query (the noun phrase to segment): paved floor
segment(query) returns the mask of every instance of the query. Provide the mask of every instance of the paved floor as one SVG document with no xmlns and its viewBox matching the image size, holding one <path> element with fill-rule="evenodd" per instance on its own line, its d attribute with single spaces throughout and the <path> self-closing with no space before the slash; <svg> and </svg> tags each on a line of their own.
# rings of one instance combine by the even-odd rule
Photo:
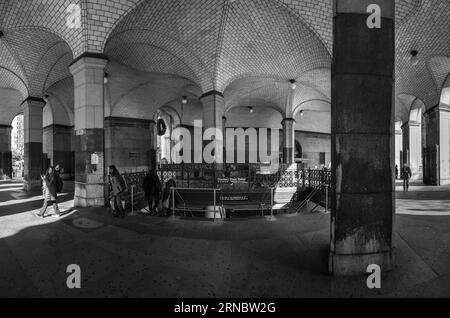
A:
<svg viewBox="0 0 450 318">
<path fill-rule="evenodd" d="M 450 187 L 442 188 L 413 185 L 408 193 L 398 193 L 395 232 L 397 267 L 393 272 L 383 273 L 381 290 L 368 290 L 364 277 L 335 278 L 327 274 L 329 231 L 329 215 L 322 212 L 283 217 L 270 221 L 266 219 L 217 223 L 156 218 L 140 215 L 119 219 L 112 218 L 104 209 L 69 210 L 74 202 L 70 194 L 62 195 L 62 210 L 70 211 L 61 219 L 49 217 L 43 220 L 35 217 L 30 211 L 41 206 L 40 196 L 24 194 L 19 184 L 0 182 L 0 296 L 7 297 L 265 297 L 427 297 L 450 296 Z M 66 286 L 68 264 L 76 264 L 81 267 L 82 289 L 70 291 Z M 65 190 L 72 193 L 69 185 Z"/>
</svg>

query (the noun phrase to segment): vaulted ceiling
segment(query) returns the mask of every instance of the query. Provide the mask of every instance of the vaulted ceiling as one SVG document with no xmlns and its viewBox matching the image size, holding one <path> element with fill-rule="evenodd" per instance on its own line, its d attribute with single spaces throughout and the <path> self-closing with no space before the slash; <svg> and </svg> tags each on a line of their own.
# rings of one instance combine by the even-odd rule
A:
<svg viewBox="0 0 450 318">
<path fill-rule="evenodd" d="M 185 93 L 186 83 L 195 88 L 192 94 L 197 95 L 215 89 L 225 94 L 227 107 L 245 106 L 249 104 L 267 106 L 284 111 L 288 79 L 297 79 L 298 87 L 294 101 L 295 105 L 301 105 L 311 100 L 330 101 L 330 75 L 332 44 L 332 0 L 125 0 L 119 1 L 89 0 L 83 1 L 61 0 L 0 0 L 0 28 L 5 34 L 0 40 L 0 87 L 9 89 L 2 93 L 16 91 L 24 98 L 31 96 L 40 97 L 61 81 L 71 77 L 67 69 L 72 60 L 84 52 L 105 53 L 113 62 L 140 72 L 148 72 L 155 81 L 155 85 L 148 84 L 147 90 L 162 91 L 164 78 L 168 80 L 166 86 L 173 82 L 183 89 L 167 89 L 167 96 L 158 100 L 171 100 L 175 94 Z M 450 70 L 450 0 L 396 0 L 396 120 L 407 121 L 411 106 L 401 96 L 410 95 L 422 101 L 427 108 L 439 103 L 440 93 Z M 81 28 L 68 27 L 67 18 L 72 4 L 79 4 L 81 9 Z M 419 63 L 413 66 L 409 60 L 411 50 L 418 50 Z M 142 114 L 143 109 L 137 109 L 136 114 Z"/>
</svg>

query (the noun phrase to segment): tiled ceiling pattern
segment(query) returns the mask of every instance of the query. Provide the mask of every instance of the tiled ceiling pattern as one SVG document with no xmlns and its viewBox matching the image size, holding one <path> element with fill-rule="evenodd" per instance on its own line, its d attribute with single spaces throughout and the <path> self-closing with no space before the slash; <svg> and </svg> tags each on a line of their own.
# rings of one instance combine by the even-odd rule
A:
<svg viewBox="0 0 450 318">
<path fill-rule="evenodd" d="M 68 66 L 73 59 L 71 51 L 67 43 L 53 33 L 35 29 L 24 29 L 7 32 L 1 40 L 0 46 L 3 52 L 9 52 L 9 54 L 5 54 L 5 60 L 0 60 L 0 65 L 11 70 L 20 76 L 27 86 L 27 90 L 30 96 L 42 97 L 45 88 L 62 79 L 69 76 Z"/>
<path fill-rule="evenodd" d="M 440 87 L 436 86 L 435 77 L 428 65 L 429 61 L 434 57 L 439 56 L 449 56 L 450 52 L 450 1 L 446 0 L 423 0 L 417 12 L 397 28 L 396 33 L 396 93 L 414 95 L 424 102 L 427 108 L 435 106 L 439 101 Z M 419 60 L 418 64 L 414 66 L 410 61 L 410 54 L 411 50 L 417 50 Z M 401 118 L 405 121 L 408 118 Z M 405 2 L 401 0 L 401 5 Z"/>
<path fill-rule="evenodd" d="M 144 30 L 137 31 L 131 30 L 120 33 L 112 38 L 106 46 L 105 53 L 113 59 L 123 64 L 139 70 L 176 75 L 187 78 L 197 83 L 207 90 L 212 88 L 212 74 L 208 73 L 205 66 L 197 55 L 186 46 L 174 39 L 169 38 L 161 33 Z"/>
<path fill-rule="evenodd" d="M 10 88 L 14 89 L 18 92 L 19 92 L 22 97 L 22 101 L 23 100 L 28 96 L 28 90 L 26 85 L 19 76 L 7 69 L 0 66 L 0 88 Z M 2 94 L 1 96 L 0 94 L 0 101 L 3 97 Z M 2 111 L 0 108 L 0 112 Z"/>
<path fill-rule="evenodd" d="M 11 125 L 12 121 L 16 115 L 20 113 L 23 110 L 19 106 L 23 98 L 18 90 L 10 88 L 4 88 L 0 87 L 0 94 L 1 98 L 0 99 L 0 125 Z M 0 82 L 2 75 L 0 70 Z"/>
<path fill-rule="evenodd" d="M 142 3 L 126 17 L 121 22 L 114 30 L 106 46 L 106 53 L 126 65 L 145 70 L 179 75 L 197 81 L 205 92 L 212 89 L 223 91 L 229 83 L 242 76 L 260 75 L 265 76 L 276 76 L 283 79 L 297 78 L 302 72 L 315 67 L 327 67 L 330 63 L 330 57 L 326 48 L 317 36 L 288 7 L 273 0 L 231 1 L 225 0 L 172 0 L 162 1 L 154 0 Z"/>
<path fill-rule="evenodd" d="M 305 71 L 316 68 L 329 66 L 331 61 L 330 55 L 320 39 L 294 15 L 282 5 L 270 0 L 254 0 L 252 1 L 236 1 L 227 5 L 227 16 L 223 24 L 223 34 L 219 48 L 219 53 L 216 58 L 215 79 L 215 90 L 223 91 L 230 82 L 244 74 L 267 76 L 275 76 L 285 80 L 296 79 Z"/>
<path fill-rule="evenodd" d="M 147 54 L 149 45 L 155 44 L 157 48 L 152 50 L 157 53 L 155 59 L 163 62 L 159 65 L 151 64 L 143 68 L 149 70 L 162 69 L 165 65 L 170 73 L 177 69 L 180 64 L 186 64 L 179 68 L 183 76 L 187 72 L 194 73 L 196 77 L 204 76 L 199 83 L 205 91 L 213 89 L 213 80 L 212 75 L 215 67 L 218 44 L 222 20 L 224 0 L 151 0 L 142 3 L 126 17 L 122 21 L 115 29 L 112 34 L 112 38 L 124 31 L 134 29 L 139 42 L 143 41 L 146 45 L 132 46 L 133 51 L 137 50 L 139 56 Z M 145 61 L 138 61 L 135 55 L 126 54 L 127 59 L 134 66 Z M 109 50 L 109 43 L 106 51 L 114 58 L 118 58 L 123 51 Z M 147 30 L 158 36 L 148 36 L 138 34 Z M 152 58 L 145 59 L 151 62 Z M 171 66 L 171 61 L 176 63 Z M 183 60 L 187 55 L 187 59 Z"/>
<path fill-rule="evenodd" d="M 272 86 L 291 77 L 327 96 L 331 95 L 329 88 L 321 76 L 317 81 L 305 78 L 306 71 L 323 68 L 331 68 L 329 54 L 332 50 L 332 0 L 97 0 L 0 0 L 0 28 L 6 35 L 0 42 L 0 69 L 5 75 L 0 78 L 0 86 L 17 88 L 23 95 L 39 94 L 53 83 L 66 77 L 68 61 L 86 51 L 105 52 L 123 63 L 150 72 L 164 72 L 184 77 L 198 84 L 204 92 L 213 89 L 225 91 L 226 87 L 243 77 L 259 76 L 274 79 Z M 396 94 L 409 94 L 418 97 L 430 108 L 439 102 L 440 84 L 448 71 L 444 58 L 449 56 L 450 34 L 450 0 L 396 0 Z M 66 27 L 67 9 L 70 4 L 80 5 L 82 9 L 82 29 Z M 412 49 L 419 51 L 419 63 L 415 67 L 408 61 Z"/>
<path fill-rule="evenodd" d="M 436 56 L 438 57 L 433 57 L 429 62 L 429 67 L 432 72 L 437 87 L 442 88 L 445 84 L 446 79 L 449 77 L 450 73 L 450 57 Z"/>
<path fill-rule="evenodd" d="M 67 21 L 69 14 L 66 12 L 70 4 L 80 5 L 86 1 L 78 0 L 0 0 L 0 29 L 7 33 L 12 30 L 25 29 L 46 30 L 54 33 L 67 42 L 76 56 L 80 54 L 84 51 L 83 43 L 83 29 L 71 28 L 67 27 Z M 113 2 L 111 1 L 103 1 L 104 2 Z"/>
<path fill-rule="evenodd" d="M 45 91 L 50 95 L 55 96 L 63 107 L 67 110 L 68 113 L 73 113 L 74 105 L 74 93 L 73 95 L 74 86 L 73 77 L 71 76 L 63 79 L 54 84 Z"/>
<path fill-rule="evenodd" d="M 271 107 L 277 110 L 284 115 L 285 111 L 286 100 L 288 95 L 289 83 L 276 80 L 272 78 L 264 78 L 257 76 L 245 77 L 235 81 L 227 87 L 224 93 L 225 101 L 225 107 L 226 111 L 239 106 L 256 106 Z"/>
</svg>

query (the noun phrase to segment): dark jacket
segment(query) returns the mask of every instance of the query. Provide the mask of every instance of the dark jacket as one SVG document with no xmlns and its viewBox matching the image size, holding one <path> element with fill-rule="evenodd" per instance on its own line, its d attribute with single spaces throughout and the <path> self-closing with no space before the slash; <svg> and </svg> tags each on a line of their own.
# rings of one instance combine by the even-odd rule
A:
<svg viewBox="0 0 450 318">
<path fill-rule="evenodd" d="M 109 188 L 110 194 L 115 196 L 118 195 L 123 192 L 127 189 L 126 183 L 123 177 L 119 174 L 114 174 L 111 176 L 110 174 L 109 179 Z"/>
<path fill-rule="evenodd" d="M 145 195 L 147 201 L 156 201 L 160 199 L 161 188 L 161 184 L 159 178 L 156 174 L 153 174 L 149 173 L 144 177 L 143 184 L 143 188 Z"/>
<path fill-rule="evenodd" d="M 51 199 L 54 200 L 56 200 L 58 191 L 58 177 L 54 174 L 56 173 L 54 173 L 46 175 L 45 180 L 46 186 L 51 195 Z"/>
<path fill-rule="evenodd" d="M 53 175 L 54 175 L 56 186 L 56 191 L 57 193 L 61 193 L 63 188 L 63 182 L 61 177 L 60 176 L 59 172 L 55 171 Z"/>
<path fill-rule="evenodd" d="M 403 166 L 401 172 L 401 178 L 405 180 L 409 180 L 412 176 L 412 172 L 409 166 Z"/>
</svg>

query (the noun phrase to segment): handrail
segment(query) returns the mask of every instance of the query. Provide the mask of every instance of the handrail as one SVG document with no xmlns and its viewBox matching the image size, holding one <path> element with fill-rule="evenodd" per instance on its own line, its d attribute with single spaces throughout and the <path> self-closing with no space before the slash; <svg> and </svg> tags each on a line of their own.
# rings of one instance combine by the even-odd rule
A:
<svg viewBox="0 0 450 318">
<path fill-rule="evenodd" d="M 195 190 L 208 191 L 213 191 L 213 195 L 214 195 L 213 199 L 214 205 L 214 212 L 213 210 L 214 216 L 214 223 L 216 220 L 216 208 L 217 206 L 221 207 L 220 206 L 217 202 L 217 192 L 222 190 L 223 189 L 209 188 L 175 188 L 171 187 L 172 201 L 172 215 L 174 218 L 175 214 L 175 191 L 182 200 L 184 204 L 184 214 L 186 214 L 186 203 L 185 201 L 179 193 L 178 191 L 181 190 L 191 191 Z M 223 202 L 222 204 L 222 209 L 219 209 L 219 212 L 222 219 L 224 217 L 222 213 L 223 207 Z"/>
<path fill-rule="evenodd" d="M 182 199 L 181 200 L 183 201 L 183 209 L 185 217 L 186 215 L 186 203 L 185 201 L 179 193 L 177 188 L 173 188 L 174 190 L 174 192 L 175 190 L 177 195 L 178 193 L 178 197 Z M 175 204 L 175 202 L 172 203 Z"/>
<path fill-rule="evenodd" d="M 299 206 L 296 207 L 296 213 L 299 213 L 300 209 L 302 209 L 310 200 L 315 194 L 321 190 L 321 187 L 314 187 L 313 191 L 310 192 L 305 199 L 301 202 Z"/>
</svg>

